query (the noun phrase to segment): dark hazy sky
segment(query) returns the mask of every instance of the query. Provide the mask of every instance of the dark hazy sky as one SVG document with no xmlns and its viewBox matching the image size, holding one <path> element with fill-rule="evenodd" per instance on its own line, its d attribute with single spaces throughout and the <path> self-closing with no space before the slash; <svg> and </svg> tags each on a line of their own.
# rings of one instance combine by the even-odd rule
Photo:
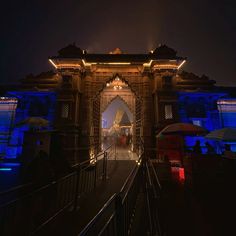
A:
<svg viewBox="0 0 236 236">
<path fill-rule="evenodd" d="M 212 79 L 216 80 L 218 85 L 225 85 L 236 86 L 236 0 L 216 0 L 147 0 L 143 1 L 133 0 L 98 0 L 76 0 L 19 0 L 1 4 L 0 22 L 1 26 L 0 48 L 1 52 L 0 61 L 1 82 L 14 82 L 30 73 L 35 74 L 52 69 L 47 60 L 49 56 L 56 55 L 59 49 L 75 41 L 78 46 L 91 52 L 108 52 L 117 47 L 128 53 L 145 53 L 156 47 L 159 43 L 165 44 L 177 50 L 179 55 L 186 56 L 188 60 L 184 68 L 199 75 L 206 74 Z"/>
</svg>

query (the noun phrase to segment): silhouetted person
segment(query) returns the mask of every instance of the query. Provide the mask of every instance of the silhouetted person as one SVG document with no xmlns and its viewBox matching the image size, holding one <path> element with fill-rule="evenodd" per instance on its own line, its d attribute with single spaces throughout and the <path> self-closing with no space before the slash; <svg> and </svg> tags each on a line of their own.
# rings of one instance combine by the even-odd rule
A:
<svg viewBox="0 0 236 236">
<path fill-rule="evenodd" d="M 128 134 L 126 140 L 126 145 L 129 146 L 131 138 L 131 136 L 132 135 Z"/>
<path fill-rule="evenodd" d="M 31 218 L 32 224 L 36 227 L 40 225 L 43 221 L 45 219 L 49 217 L 54 208 L 55 200 L 57 196 L 57 185 L 53 184 L 52 181 L 55 180 L 55 174 L 53 169 L 49 160 L 49 156 L 44 150 L 40 150 L 26 168 L 24 176 L 24 181 L 32 183 L 32 187 L 31 191 L 34 191 L 35 189 L 39 189 L 44 186 L 46 187 L 42 190 L 39 190 L 39 194 L 34 194 L 33 197 L 34 200 L 31 206 L 30 213 L 31 211 Z"/>
<path fill-rule="evenodd" d="M 61 138 L 58 134 L 55 134 L 53 137 L 51 144 L 50 157 L 50 163 L 53 169 L 55 174 L 55 178 L 57 179 L 66 175 L 72 171 L 71 167 L 64 153 L 62 148 L 64 145 Z"/>
<path fill-rule="evenodd" d="M 202 152 L 200 144 L 200 141 L 198 140 L 196 140 L 196 142 L 194 146 L 193 147 L 193 153 L 197 154 L 201 154 Z"/>
<path fill-rule="evenodd" d="M 235 159 L 236 158 L 236 154 L 235 153 L 231 151 L 231 146 L 229 144 L 225 144 L 225 149 L 224 153 L 223 153 L 225 157 L 230 158 L 231 158 Z"/>
<path fill-rule="evenodd" d="M 225 144 L 224 147 L 225 147 L 225 151 L 231 151 L 231 148 L 229 144 Z"/>
<path fill-rule="evenodd" d="M 207 154 L 215 154 L 215 151 L 213 147 L 209 142 L 205 142 L 205 143 L 207 150 Z"/>
<path fill-rule="evenodd" d="M 66 175 L 70 173 L 72 170 L 70 166 L 68 161 L 63 154 L 59 154 L 59 155 L 52 157 L 52 165 L 55 175 L 56 179 L 57 179 Z"/>
<path fill-rule="evenodd" d="M 48 154 L 45 151 L 41 150 L 40 150 L 33 159 L 28 165 L 25 170 L 24 174 L 24 182 L 32 182 L 35 187 L 39 187 L 47 184 L 54 180 L 55 174 L 51 166 L 51 163 L 50 163 Z"/>
</svg>

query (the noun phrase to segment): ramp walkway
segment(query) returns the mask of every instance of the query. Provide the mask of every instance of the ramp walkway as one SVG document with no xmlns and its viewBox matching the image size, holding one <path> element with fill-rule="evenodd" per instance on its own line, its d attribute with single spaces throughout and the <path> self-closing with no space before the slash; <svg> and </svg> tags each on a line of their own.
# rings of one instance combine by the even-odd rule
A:
<svg viewBox="0 0 236 236">
<path fill-rule="evenodd" d="M 5 192 L 3 200 L 0 205 L 0 236 L 23 235 L 72 235 L 70 236 L 79 235 L 80 231 L 84 228 L 114 194 L 119 193 L 127 182 L 138 165 L 137 160 L 137 155 L 124 148 L 119 148 L 115 150 L 108 150 L 102 154 L 102 158 L 96 158 L 81 164 L 76 169 L 76 171 L 60 179 L 45 186 L 38 188 L 34 192 L 29 192 L 16 188 L 13 193 Z M 13 198 L 8 202 L 8 195 Z M 24 191 L 23 197 L 19 196 Z M 14 224 L 16 227 L 9 227 Z"/>
<path fill-rule="evenodd" d="M 109 160 L 108 163 L 108 174 L 106 180 L 100 180 L 96 188 L 91 192 L 85 196 L 79 199 L 79 208 L 75 211 L 67 212 L 55 225 L 51 230 L 53 234 L 58 235 L 67 235 L 73 236 L 78 235 L 81 230 L 86 226 L 99 211 L 109 199 L 113 195 L 116 193 L 119 193 L 126 180 L 132 171 L 136 164 L 135 160 Z"/>
</svg>

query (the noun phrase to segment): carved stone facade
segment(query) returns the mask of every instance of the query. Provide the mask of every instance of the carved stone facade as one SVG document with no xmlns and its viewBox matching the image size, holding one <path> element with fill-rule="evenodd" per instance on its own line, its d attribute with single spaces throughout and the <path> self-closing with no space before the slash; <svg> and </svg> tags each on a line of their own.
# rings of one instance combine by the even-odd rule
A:
<svg viewBox="0 0 236 236">
<path fill-rule="evenodd" d="M 119 53 L 105 54 L 88 54 L 78 48 L 74 45 L 70 45 L 59 51 L 59 55 L 55 57 L 50 58 L 50 62 L 54 65 L 58 74 L 62 77 L 62 82 L 58 91 L 58 103 L 57 128 L 62 129 L 68 133 L 68 125 L 75 131 L 78 125 L 79 142 L 74 139 L 72 143 L 77 145 L 78 150 L 85 149 L 89 154 L 89 149 L 93 148 L 93 153 L 99 151 L 100 138 L 101 132 L 101 114 L 115 97 L 119 96 L 128 106 L 134 117 L 134 147 L 137 146 L 139 137 L 142 136 L 145 146 L 150 147 L 155 144 L 154 131 L 154 127 L 178 120 L 176 115 L 167 120 L 163 115 L 166 104 L 170 105 L 171 112 L 175 108 L 177 100 L 173 89 L 176 84 L 175 78 L 178 70 L 184 63 L 185 59 L 177 56 L 175 51 L 163 45 L 156 49 L 153 53 L 145 54 L 124 54 L 118 49 Z M 112 90 L 107 88 L 107 84 L 114 83 L 117 78 L 121 81 L 126 84 L 126 88 L 119 90 Z M 62 117 L 63 109 L 68 109 L 68 117 Z M 80 154 L 75 151 L 71 155 L 76 157 Z M 70 145 L 70 150 L 74 149 Z"/>
<path fill-rule="evenodd" d="M 214 82 L 203 76 L 200 78 L 190 73 L 184 72 L 178 74 L 179 69 L 184 65 L 185 58 L 179 57 L 175 51 L 164 45 L 159 46 L 156 50 L 147 54 L 122 54 L 121 50 L 116 49 L 114 53 L 106 54 L 89 54 L 74 45 L 71 45 L 58 51 L 58 55 L 49 59 L 51 63 L 55 68 L 55 72 L 43 73 L 36 77 L 29 76 L 22 81 L 22 89 L 26 90 L 49 91 L 55 91 L 57 95 L 56 117 L 54 126 L 59 132 L 63 141 L 63 151 L 72 164 L 77 163 L 88 157 L 92 152 L 96 154 L 99 150 L 101 131 L 101 114 L 114 99 L 118 96 L 123 100 L 130 110 L 134 118 L 134 147 L 137 147 L 139 136 L 143 138 L 146 147 L 150 147 L 155 146 L 155 132 L 168 124 L 179 121 L 178 106 L 178 91 L 184 91 L 209 90 L 214 87 Z M 109 88 L 109 84 L 116 83 L 118 79 L 124 85 L 122 89 L 116 90 Z"/>
</svg>

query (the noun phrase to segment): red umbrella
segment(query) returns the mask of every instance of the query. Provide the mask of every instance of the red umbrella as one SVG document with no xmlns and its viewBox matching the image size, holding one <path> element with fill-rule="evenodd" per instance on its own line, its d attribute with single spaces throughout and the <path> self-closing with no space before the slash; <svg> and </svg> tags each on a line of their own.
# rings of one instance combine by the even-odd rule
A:
<svg viewBox="0 0 236 236">
<path fill-rule="evenodd" d="M 180 152 L 181 150 L 182 156 L 185 151 L 184 150 L 184 136 L 190 136 L 205 135 L 208 131 L 202 127 L 188 123 L 174 123 L 169 125 L 168 125 L 163 129 L 160 131 L 156 137 L 159 138 L 163 137 L 167 135 L 179 135 L 179 142 L 181 143 L 181 147 L 179 149 Z M 182 162 L 183 162 L 182 158 L 181 161 Z"/>
<path fill-rule="evenodd" d="M 205 135 L 208 131 L 202 127 L 200 126 L 195 125 L 188 123 L 174 123 L 167 126 L 162 130 L 158 133 L 157 138 L 162 136 L 163 135 L 179 134 L 180 135 L 188 135 L 192 136 L 199 135 Z"/>
</svg>

